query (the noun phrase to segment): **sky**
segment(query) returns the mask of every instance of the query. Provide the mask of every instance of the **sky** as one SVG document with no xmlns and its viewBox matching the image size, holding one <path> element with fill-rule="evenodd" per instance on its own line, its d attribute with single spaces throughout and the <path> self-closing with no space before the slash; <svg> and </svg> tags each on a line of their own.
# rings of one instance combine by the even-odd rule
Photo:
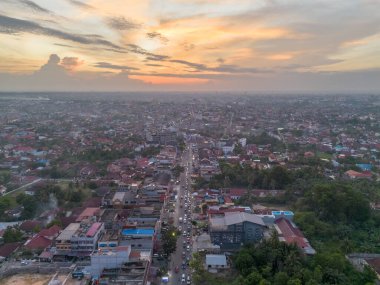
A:
<svg viewBox="0 0 380 285">
<path fill-rule="evenodd" d="M 182 0 L 1 0 L 0 9 L 0 91 L 217 91 L 289 92 L 378 92 L 380 88 L 380 0 Z"/>
</svg>

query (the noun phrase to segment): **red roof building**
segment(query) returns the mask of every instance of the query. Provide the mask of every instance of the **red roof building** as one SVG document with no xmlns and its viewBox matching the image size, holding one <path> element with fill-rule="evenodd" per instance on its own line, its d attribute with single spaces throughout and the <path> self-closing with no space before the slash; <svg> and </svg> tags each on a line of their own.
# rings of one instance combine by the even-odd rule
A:
<svg viewBox="0 0 380 285">
<path fill-rule="evenodd" d="M 13 243 L 9 243 L 5 244 L 0 247 L 0 257 L 8 258 L 11 254 L 17 250 L 22 244 L 23 243 L 15 242 Z"/>
<path fill-rule="evenodd" d="M 46 237 L 47 238 L 52 239 L 58 236 L 58 235 L 61 230 L 60 226 L 54 225 L 49 228 L 41 230 L 38 234 L 40 236 Z"/>
<path fill-rule="evenodd" d="M 53 241 L 43 236 L 36 235 L 30 240 L 29 240 L 24 244 L 27 249 L 33 250 L 44 249 L 50 246 L 51 246 L 52 242 Z"/>
<path fill-rule="evenodd" d="M 304 236 L 302 232 L 298 229 L 294 223 L 284 218 L 280 218 L 276 220 L 275 219 L 274 226 L 279 236 L 280 241 L 283 241 L 288 244 L 296 244 L 304 253 L 309 255 L 313 255 L 316 253 L 315 251 L 311 246 L 309 242 Z"/>
</svg>

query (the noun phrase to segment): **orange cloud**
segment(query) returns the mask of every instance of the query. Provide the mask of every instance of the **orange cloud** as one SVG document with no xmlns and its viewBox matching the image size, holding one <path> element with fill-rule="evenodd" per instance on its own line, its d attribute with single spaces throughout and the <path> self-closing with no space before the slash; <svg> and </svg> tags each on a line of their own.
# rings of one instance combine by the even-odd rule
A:
<svg viewBox="0 0 380 285">
<path fill-rule="evenodd" d="M 176 84 L 197 84 L 206 83 L 210 81 L 208 79 L 192 78 L 188 78 L 170 77 L 150 76 L 132 75 L 128 78 L 140 80 L 146 83 L 157 84 L 155 85 Z"/>
</svg>

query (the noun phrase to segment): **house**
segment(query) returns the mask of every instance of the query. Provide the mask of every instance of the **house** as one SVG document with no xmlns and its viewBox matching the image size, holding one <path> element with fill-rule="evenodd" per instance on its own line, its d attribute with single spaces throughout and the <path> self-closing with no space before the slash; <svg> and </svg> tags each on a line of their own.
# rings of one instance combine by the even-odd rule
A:
<svg viewBox="0 0 380 285">
<path fill-rule="evenodd" d="M 0 258 L 5 259 L 9 258 L 9 257 L 23 244 L 19 242 L 15 242 L 13 243 L 9 243 L 5 244 L 0 247 Z"/>
<path fill-rule="evenodd" d="M 96 207 L 88 207 L 77 217 L 76 222 L 81 222 L 82 220 L 89 219 L 89 218 L 99 216 L 100 208 Z"/>
<path fill-rule="evenodd" d="M 296 244 L 305 254 L 310 255 L 314 255 L 316 252 L 311 246 L 308 240 L 304 237 L 303 233 L 299 230 L 293 222 L 288 219 L 282 217 L 274 221 L 274 226 L 276 230 L 279 235 L 279 240 L 284 242 L 288 244 Z"/>
<path fill-rule="evenodd" d="M 365 257 L 364 262 L 375 271 L 378 279 L 380 280 L 380 258 L 378 257 L 374 257 L 372 258 L 366 258 Z"/>
<path fill-rule="evenodd" d="M 116 192 L 113 197 L 112 200 L 112 205 L 115 207 L 120 207 L 122 208 L 125 204 L 126 196 L 126 192 Z"/>
<path fill-rule="evenodd" d="M 52 239 L 56 238 L 61 230 L 60 226 L 54 225 L 49 228 L 43 229 L 37 234 L 40 236 L 42 236 L 47 238 Z"/>
<path fill-rule="evenodd" d="M 28 221 L 24 221 L 20 226 L 20 230 L 25 231 L 23 232 L 29 233 L 36 232 L 34 231 L 42 226 L 42 223 L 40 221 L 32 220 L 26 220 Z"/>
<path fill-rule="evenodd" d="M 212 243 L 219 245 L 223 249 L 238 249 L 242 245 L 247 243 L 260 241 L 263 237 L 263 233 L 266 226 L 261 217 L 257 215 L 244 212 L 226 212 L 223 217 L 209 218 L 209 230 Z"/>
<path fill-rule="evenodd" d="M 372 177 L 372 173 L 370 171 L 358 172 L 353 170 L 349 170 L 345 172 L 345 174 L 348 178 L 353 179 L 360 179 L 362 178 L 367 179 L 371 179 Z"/>
<path fill-rule="evenodd" d="M 49 238 L 42 236 L 36 235 L 31 239 L 29 240 L 24 244 L 25 248 L 29 249 L 30 250 L 43 250 L 52 245 L 52 240 L 48 239 Z"/>
<path fill-rule="evenodd" d="M 231 198 L 231 199 L 236 200 L 240 199 L 241 198 L 247 194 L 248 193 L 247 189 L 237 188 L 233 188 L 228 191 L 228 192 Z"/>
<path fill-rule="evenodd" d="M 226 255 L 222 254 L 206 254 L 206 268 L 209 269 L 223 269 L 228 268 Z"/>
</svg>

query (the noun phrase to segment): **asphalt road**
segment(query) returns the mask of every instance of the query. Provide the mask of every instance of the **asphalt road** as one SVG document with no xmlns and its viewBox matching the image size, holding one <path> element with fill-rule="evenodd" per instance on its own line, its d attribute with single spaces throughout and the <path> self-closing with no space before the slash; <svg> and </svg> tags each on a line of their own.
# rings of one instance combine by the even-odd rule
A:
<svg viewBox="0 0 380 285">
<path fill-rule="evenodd" d="M 186 188 L 188 187 L 190 194 L 191 182 L 192 165 L 191 161 L 192 157 L 191 146 L 190 150 L 186 149 L 183 154 L 182 163 L 185 168 L 185 172 L 181 174 L 180 179 L 180 188 L 177 201 L 176 201 L 174 225 L 178 228 L 180 225 L 182 228 L 181 234 L 179 237 L 177 243 L 177 247 L 176 251 L 172 254 L 171 259 L 169 266 L 169 280 L 168 284 L 173 285 L 180 285 L 187 284 L 187 279 L 191 274 L 189 266 L 186 265 L 186 269 L 182 269 L 182 264 L 188 257 L 190 260 L 192 253 L 191 249 L 192 239 L 192 225 L 190 232 L 190 238 L 191 242 L 187 244 L 187 238 L 182 235 L 183 231 L 189 232 L 188 229 L 188 225 L 191 224 L 191 213 L 186 215 L 188 215 L 186 226 L 183 222 L 181 223 L 178 221 L 181 216 L 183 219 L 185 212 L 185 198 L 181 199 L 179 197 L 184 197 L 187 192 Z M 186 281 L 182 283 L 182 274 L 186 274 Z M 185 244 L 190 246 L 190 251 L 183 247 L 184 241 Z M 177 265 L 179 269 L 179 273 L 175 273 L 175 268 Z M 183 207 L 180 207 L 182 202 Z M 186 254 L 183 257 L 183 252 Z M 189 207 L 191 210 L 191 203 Z"/>
</svg>

